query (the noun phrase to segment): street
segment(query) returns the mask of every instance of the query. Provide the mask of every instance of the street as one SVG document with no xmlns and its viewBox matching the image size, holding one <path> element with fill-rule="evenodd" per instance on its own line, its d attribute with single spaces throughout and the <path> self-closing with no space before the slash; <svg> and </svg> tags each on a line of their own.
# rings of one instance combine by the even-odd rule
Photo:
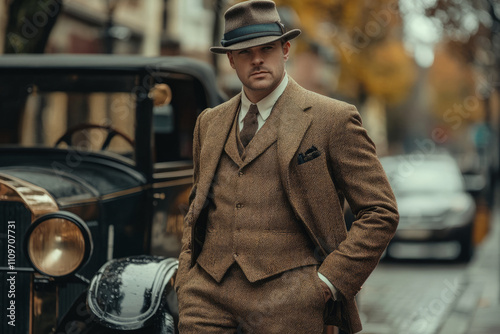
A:
<svg viewBox="0 0 500 334">
<path fill-rule="evenodd" d="M 359 296 L 358 301 L 363 323 L 363 334 L 442 334 L 477 333 L 471 330 L 471 323 L 474 316 L 499 305 L 499 265 L 500 215 L 497 207 L 492 217 L 491 231 L 484 241 L 477 247 L 475 256 L 470 263 L 460 263 L 440 261 L 403 261 L 381 262 L 365 284 Z M 489 330 L 481 333 L 494 333 Z"/>
<path fill-rule="evenodd" d="M 463 274 L 467 266 L 454 264 L 447 265 L 443 264 L 419 263 L 410 264 L 398 263 L 381 263 L 362 289 L 359 301 L 362 314 L 366 316 L 363 333 L 376 334 L 402 333 L 415 334 L 434 333 L 438 327 L 444 314 L 449 311 L 455 301 L 464 290 Z"/>
</svg>

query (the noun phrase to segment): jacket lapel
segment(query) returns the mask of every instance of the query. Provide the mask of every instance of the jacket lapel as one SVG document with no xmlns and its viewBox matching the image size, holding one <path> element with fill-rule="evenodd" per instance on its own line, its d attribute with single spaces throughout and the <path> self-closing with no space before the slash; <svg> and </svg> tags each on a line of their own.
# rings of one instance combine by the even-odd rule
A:
<svg viewBox="0 0 500 334">
<path fill-rule="evenodd" d="M 278 158 L 280 167 L 281 175 L 286 178 L 285 187 L 288 187 L 289 167 L 290 163 L 295 155 L 305 134 L 311 123 L 311 117 L 305 111 L 312 106 L 306 103 L 305 99 L 306 91 L 297 84 L 293 79 L 289 78 L 289 83 L 285 91 L 282 96 L 278 101 L 276 107 L 281 109 L 280 120 L 278 131 Z"/>
<path fill-rule="evenodd" d="M 194 220 L 196 220 L 207 199 L 210 188 L 225 144 L 240 102 L 240 93 L 234 97 L 225 105 L 220 109 L 207 126 L 206 132 L 207 136 L 203 138 L 204 142 L 201 148 L 199 164 L 200 164 L 200 177 L 198 183 L 197 195 L 196 198 L 198 201 L 195 206 L 196 207 Z"/>
<path fill-rule="evenodd" d="M 238 143 L 239 139 L 237 134 L 238 128 L 238 124 L 237 126 L 238 118 L 236 114 L 234 118 L 233 124 L 228 137 L 226 141 L 225 147 L 224 149 L 227 155 L 240 167 L 243 163 L 238 147 Z"/>
</svg>

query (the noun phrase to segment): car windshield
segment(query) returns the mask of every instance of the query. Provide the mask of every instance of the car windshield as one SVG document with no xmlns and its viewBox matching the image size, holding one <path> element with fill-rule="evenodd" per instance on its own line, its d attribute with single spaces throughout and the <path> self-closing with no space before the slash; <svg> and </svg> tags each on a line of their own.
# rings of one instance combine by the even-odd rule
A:
<svg viewBox="0 0 500 334">
<path fill-rule="evenodd" d="M 70 144 L 80 150 L 100 151 L 108 132 L 106 128 L 111 127 L 121 134 L 110 142 L 108 150 L 125 155 L 131 153 L 132 147 L 125 138 L 133 140 L 134 136 L 134 117 L 135 95 L 124 93 L 82 93 L 51 92 L 35 93 L 29 94 L 21 114 L 18 142 L 21 146 L 55 146 L 59 139 L 70 130 L 74 133 Z M 62 142 L 60 146 L 68 146 L 67 142 Z"/>
<path fill-rule="evenodd" d="M 54 147 L 74 149 L 80 152 L 95 152 L 120 158 L 130 164 L 136 164 L 136 136 L 143 136 L 136 129 L 138 117 L 146 124 L 148 109 L 139 115 L 135 108 L 148 108 L 149 104 L 144 102 L 148 96 L 152 99 L 153 122 L 151 143 L 155 162 L 188 161 L 192 160 L 192 135 L 198 113 L 205 108 L 207 103 L 203 87 L 190 76 L 183 74 L 157 71 L 144 78 L 135 72 L 103 73 L 96 71 L 88 71 L 83 74 L 81 70 L 66 69 L 59 71 L 41 71 L 34 74 L 27 72 L 3 75 L 0 79 L 0 146 L 43 147 Z M 140 144 L 148 143 L 141 139 Z"/>
<path fill-rule="evenodd" d="M 130 77 L 117 78 L 63 74 L 47 76 L 35 76 L 26 74 L 3 79 L 0 85 L 0 108 L 1 130 L 0 145 L 31 147 L 72 147 L 80 151 L 95 151 L 116 153 L 125 157 L 132 158 L 133 152 L 136 94 L 123 83 L 134 79 Z M 116 133 L 110 143 L 105 145 L 107 135 L 115 129 Z"/>
<path fill-rule="evenodd" d="M 381 160 L 390 181 L 393 190 L 397 193 L 424 193 L 451 192 L 462 191 L 463 185 L 459 170 L 452 161 L 444 160 L 424 160 L 418 163 L 411 163 L 403 159 L 395 161 L 393 160 L 387 161 Z"/>
</svg>

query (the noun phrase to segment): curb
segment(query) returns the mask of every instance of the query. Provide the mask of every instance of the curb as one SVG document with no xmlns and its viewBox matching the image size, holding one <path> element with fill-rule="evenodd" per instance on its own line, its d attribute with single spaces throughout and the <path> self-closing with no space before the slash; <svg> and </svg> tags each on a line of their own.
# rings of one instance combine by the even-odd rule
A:
<svg viewBox="0 0 500 334">
<path fill-rule="evenodd" d="M 457 301 L 453 308 L 449 313 L 447 318 L 442 324 L 436 333 L 437 334 L 463 334 L 467 333 L 474 318 L 481 296 L 483 289 L 478 285 L 468 281 L 468 285 Z"/>
</svg>

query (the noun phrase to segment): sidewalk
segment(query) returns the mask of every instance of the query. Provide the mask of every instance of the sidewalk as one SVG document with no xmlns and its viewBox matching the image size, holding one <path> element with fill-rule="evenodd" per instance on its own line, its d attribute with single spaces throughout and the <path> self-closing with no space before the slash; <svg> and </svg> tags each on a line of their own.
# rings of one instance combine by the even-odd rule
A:
<svg viewBox="0 0 500 334">
<path fill-rule="evenodd" d="M 465 279 L 468 283 L 467 288 L 459 299 L 438 333 L 439 334 L 495 334 L 500 333 L 500 208 L 497 207 L 492 217 L 491 227 L 491 231 L 488 236 L 477 249 L 476 254 L 465 275 Z"/>
</svg>

